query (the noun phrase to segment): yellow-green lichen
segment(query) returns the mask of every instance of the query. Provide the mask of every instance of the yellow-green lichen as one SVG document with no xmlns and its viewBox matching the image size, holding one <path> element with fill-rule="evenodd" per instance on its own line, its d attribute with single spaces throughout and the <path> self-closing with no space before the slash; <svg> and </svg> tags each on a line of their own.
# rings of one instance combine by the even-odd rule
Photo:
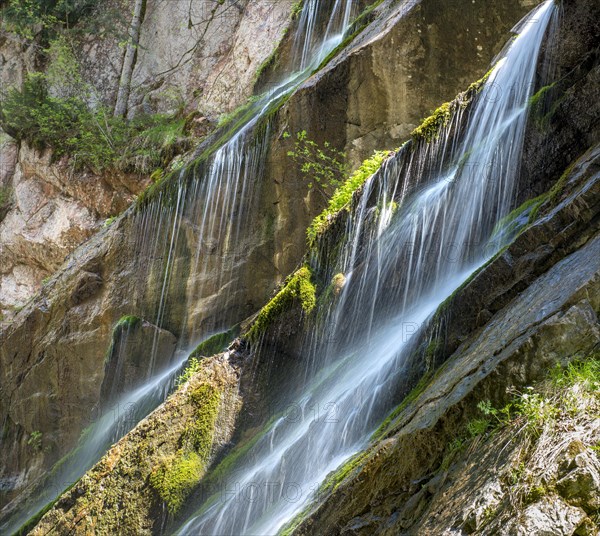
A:
<svg viewBox="0 0 600 536">
<path fill-rule="evenodd" d="M 253 324 L 247 333 L 247 338 L 252 341 L 257 339 L 280 315 L 291 308 L 295 303 L 299 303 L 306 314 L 310 313 L 316 305 L 316 289 L 311 280 L 312 276 L 311 269 L 307 266 L 303 266 L 288 278 L 284 287 L 277 293 L 273 299 L 262 308 Z"/>
<path fill-rule="evenodd" d="M 378 170 L 386 159 L 392 153 L 389 151 L 376 151 L 372 156 L 364 161 L 361 165 L 333 194 L 327 206 L 312 222 L 307 231 L 307 237 L 310 248 L 314 245 L 316 239 L 327 227 L 332 220 L 335 214 L 344 208 L 347 208 L 354 193 L 364 182 Z"/>
</svg>

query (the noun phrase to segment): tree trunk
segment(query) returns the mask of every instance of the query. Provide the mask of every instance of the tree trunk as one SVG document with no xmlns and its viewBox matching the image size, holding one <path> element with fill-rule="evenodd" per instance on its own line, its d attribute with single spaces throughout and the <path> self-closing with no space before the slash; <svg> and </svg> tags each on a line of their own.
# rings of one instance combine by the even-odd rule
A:
<svg viewBox="0 0 600 536">
<path fill-rule="evenodd" d="M 129 30 L 129 37 L 124 57 L 116 102 L 114 112 L 114 116 L 125 116 L 131 87 L 131 81 L 137 55 L 137 49 L 139 44 L 140 32 L 144 14 L 146 0 L 136 0 L 134 8 L 133 16 Z"/>
</svg>

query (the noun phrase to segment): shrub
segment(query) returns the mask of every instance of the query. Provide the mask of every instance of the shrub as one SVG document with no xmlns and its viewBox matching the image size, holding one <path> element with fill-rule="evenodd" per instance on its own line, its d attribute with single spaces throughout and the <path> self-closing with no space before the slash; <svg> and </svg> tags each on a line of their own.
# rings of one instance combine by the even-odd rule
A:
<svg viewBox="0 0 600 536">
<path fill-rule="evenodd" d="M 118 117 L 113 117 L 110 111 L 101 106 L 94 110 L 90 110 L 81 96 L 54 97 L 50 95 L 48 79 L 43 73 L 34 73 L 27 77 L 21 90 L 12 87 L 5 93 L 0 109 L 0 126 L 10 135 L 18 140 L 25 140 L 38 150 L 51 148 L 54 160 L 67 156 L 71 157 L 71 163 L 75 169 L 88 169 L 98 173 L 108 170 L 114 170 L 147 174 L 157 168 L 166 166 L 177 153 L 187 150 L 191 143 L 185 129 L 185 119 L 179 114 L 156 114 L 140 116 L 131 121 Z"/>
<path fill-rule="evenodd" d="M 38 451 L 41 450 L 42 446 L 42 439 L 43 435 L 42 432 L 36 430 L 36 431 L 31 432 L 29 439 L 27 440 L 27 444 L 34 450 Z"/>
<path fill-rule="evenodd" d="M 347 173 L 345 153 L 338 151 L 327 141 L 321 146 L 309 138 L 304 130 L 297 133 L 294 150 L 288 151 L 287 155 L 293 159 L 302 173 L 308 176 L 310 181 L 308 185 L 309 189 L 315 188 L 325 199 L 329 198 L 335 189 L 342 185 L 344 177 Z M 289 138 L 290 134 L 286 132 L 283 137 Z"/>
<path fill-rule="evenodd" d="M 8 0 L 2 11 L 2 17 L 8 29 L 28 39 L 32 39 L 37 33 L 41 32 L 45 38 L 51 35 L 58 29 L 71 27 L 93 10 L 95 4 L 94 0 Z"/>
</svg>

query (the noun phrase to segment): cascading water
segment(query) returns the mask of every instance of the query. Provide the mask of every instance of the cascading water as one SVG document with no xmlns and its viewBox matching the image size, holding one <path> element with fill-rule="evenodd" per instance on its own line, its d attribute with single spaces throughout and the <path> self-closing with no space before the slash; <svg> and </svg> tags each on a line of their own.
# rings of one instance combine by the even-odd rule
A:
<svg viewBox="0 0 600 536">
<path fill-rule="evenodd" d="M 346 275 L 346 284 L 332 311 L 305 345 L 308 367 L 317 373 L 307 372 L 308 384 L 297 404 L 296 419 L 278 418 L 252 448 L 238 470 L 226 480 L 220 493 L 212 497 L 180 529 L 178 534 L 216 534 L 257 535 L 274 534 L 309 501 L 326 475 L 344 460 L 365 446 L 378 423 L 393 407 L 394 394 L 407 367 L 406 356 L 411 340 L 405 325 L 422 326 L 441 303 L 472 273 L 503 246 L 493 228 L 509 213 L 516 188 L 527 113 L 527 102 L 532 90 L 536 65 L 542 40 L 555 10 L 553 0 L 547 0 L 519 25 L 518 34 L 505 48 L 464 119 L 461 111 L 452 121 L 467 123 L 459 140 L 452 143 L 443 135 L 424 152 L 401 153 L 365 184 L 360 204 L 355 210 L 337 268 Z M 367 201 L 379 187 L 377 206 L 369 210 Z M 403 168 L 404 184 L 398 184 L 399 168 Z M 389 217 L 395 202 L 399 206 L 393 218 Z M 378 214 L 375 225 L 367 224 Z M 335 337 L 323 337 L 326 330 Z"/>
<path fill-rule="evenodd" d="M 240 290 L 233 285 L 227 285 L 244 249 L 245 228 L 256 197 L 255 187 L 262 174 L 269 136 L 268 125 L 262 130 L 257 128 L 260 121 L 278 102 L 297 88 L 341 41 L 350 21 L 355 0 L 337 0 L 331 10 L 320 0 L 310 0 L 303 10 L 294 38 L 294 45 L 301 53 L 286 70 L 291 73 L 255 101 L 237 124 L 218 135 L 222 145 L 193 169 L 183 169 L 168 191 L 163 190 L 141 210 L 133 215 L 132 227 L 136 230 L 136 277 L 132 279 L 132 297 L 146 294 L 148 280 L 158 281 L 158 287 L 150 290 L 156 297 L 154 306 L 148 313 L 159 327 L 164 325 L 169 309 L 179 306 L 177 314 L 181 336 L 179 347 L 167 369 L 157 366 L 158 334 L 156 330 L 148 362 L 145 384 L 122 396 L 87 429 L 75 450 L 57 463 L 31 500 L 21 502 L 19 498 L 14 501 L 18 506 L 0 528 L 5 533 L 11 534 L 81 477 L 106 451 L 109 446 L 122 437 L 164 400 L 172 388 L 175 379 L 192 347 L 191 342 L 206 339 L 211 333 L 231 327 L 232 319 L 224 315 L 219 324 L 208 328 L 188 322 L 187 312 L 202 308 L 202 300 L 219 288 L 226 286 L 221 299 Z M 178 259 L 183 256 L 191 260 L 190 277 L 182 278 L 178 271 Z M 324 34 L 317 32 L 317 22 L 328 20 Z"/>
</svg>

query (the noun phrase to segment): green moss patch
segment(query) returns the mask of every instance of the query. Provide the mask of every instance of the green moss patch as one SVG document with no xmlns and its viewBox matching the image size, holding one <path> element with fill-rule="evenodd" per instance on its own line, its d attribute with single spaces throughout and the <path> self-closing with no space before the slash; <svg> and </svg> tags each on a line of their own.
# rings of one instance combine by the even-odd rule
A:
<svg viewBox="0 0 600 536">
<path fill-rule="evenodd" d="M 262 308 L 253 324 L 247 333 L 247 338 L 254 341 L 283 313 L 291 308 L 294 304 L 299 303 L 306 314 L 310 313 L 316 305 L 316 286 L 311 282 L 312 274 L 310 268 L 305 265 L 288 278 L 285 285 L 268 304 Z"/>
<path fill-rule="evenodd" d="M 377 440 L 383 437 L 389 429 L 391 425 L 410 403 L 414 401 L 420 396 L 431 381 L 433 377 L 433 373 L 429 372 L 422 377 L 417 384 L 402 401 L 388 416 L 381 424 L 372 436 L 372 440 Z M 431 344 L 426 348 L 426 353 L 429 349 Z"/>
<path fill-rule="evenodd" d="M 363 465 L 364 461 L 369 455 L 371 451 L 366 450 L 361 452 L 360 452 L 353 456 L 336 470 L 330 473 L 320 488 L 320 493 L 325 493 L 331 491 L 335 491 L 347 476 Z"/>
<path fill-rule="evenodd" d="M 142 320 L 141 318 L 134 315 L 123 315 L 118 321 L 115 326 L 113 331 L 128 329 L 136 327 Z"/>
<path fill-rule="evenodd" d="M 378 171 L 383 163 L 390 155 L 391 151 L 376 151 L 370 158 L 364 161 L 361 165 L 341 186 L 336 189 L 331 198 L 328 205 L 313 221 L 307 230 L 307 237 L 310 248 L 313 246 L 317 238 L 328 226 L 334 215 L 344 208 L 348 207 L 354 193 L 371 176 Z"/>
<path fill-rule="evenodd" d="M 199 343 L 190 355 L 190 357 L 208 357 L 224 351 L 228 345 L 236 336 L 238 330 L 235 328 L 230 330 L 218 333 Z"/>
<path fill-rule="evenodd" d="M 211 448 L 213 440 L 215 421 L 216 421 L 221 400 L 221 391 L 214 386 L 209 384 L 203 384 L 190 393 L 190 399 L 195 407 L 197 408 L 194 420 L 185 430 L 183 436 L 183 442 L 196 451 L 204 462 L 207 462 L 210 457 Z"/>
<path fill-rule="evenodd" d="M 153 470 L 149 478 L 150 485 L 166 505 L 170 514 L 175 514 L 179 511 L 185 500 L 198 483 L 204 474 L 210 458 L 214 435 L 215 425 L 219 410 L 222 395 L 221 390 L 216 386 L 208 383 L 204 383 L 192 390 L 189 396 L 190 401 L 196 409 L 193 418 L 184 431 L 181 437 L 181 447 L 177 453 L 166 458 Z"/>
<path fill-rule="evenodd" d="M 150 476 L 150 484 L 157 492 L 166 505 L 170 514 L 174 514 L 178 512 L 186 498 L 198 482 L 204 472 L 205 466 L 203 461 L 199 455 L 193 451 L 187 454 L 179 453 L 165 460 Z"/>
<path fill-rule="evenodd" d="M 452 116 L 452 103 L 448 102 L 443 104 L 433 112 L 430 116 L 423 120 L 421 124 L 412 132 L 411 136 L 416 141 L 423 140 L 429 143 L 430 142 L 437 138 L 440 132 L 448 123 Z"/>
</svg>

